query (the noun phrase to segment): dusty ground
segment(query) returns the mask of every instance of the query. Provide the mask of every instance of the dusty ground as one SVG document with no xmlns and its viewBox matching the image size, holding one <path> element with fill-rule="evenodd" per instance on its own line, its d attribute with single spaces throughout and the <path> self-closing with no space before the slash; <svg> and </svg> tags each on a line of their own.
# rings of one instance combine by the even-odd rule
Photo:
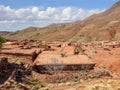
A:
<svg viewBox="0 0 120 90">
<path fill-rule="evenodd" d="M 94 79 L 96 80 L 102 78 L 102 77 L 106 77 L 111 78 L 111 76 L 109 76 L 109 73 L 103 69 L 98 69 L 100 70 L 83 71 L 85 70 L 81 71 L 74 71 L 70 72 L 72 71 L 64 72 L 57 72 L 50 74 L 45 74 L 47 73 L 42 74 L 38 73 L 34 71 L 33 70 L 32 76 L 28 76 L 22 79 L 24 80 L 20 83 L 18 83 L 13 79 L 12 79 L 8 81 L 4 82 L 4 84 L 0 85 L 0 90 L 43 90 L 41 89 L 46 90 L 64 90 L 66 89 L 75 87 L 78 88 L 79 84 L 84 85 L 82 86 L 86 85 L 83 83 L 87 83 L 87 81 Z M 21 58 L 9 56 L 9 60 L 11 63 L 15 63 L 19 65 L 21 61 L 22 62 L 23 62 L 27 64 L 30 64 L 30 62 L 26 62 L 26 60 L 24 60 Z M 25 89 L 26 88 L 28 89 Z"/>
<path fill-rule="evenodd" d="M 103 67 L 109 70 L 113 73 L 120 74 L 120 48 L 116 48 L 110 51 L 104 51 L 102 50 L 98 51 L 98 53 L 92 58 L 95 63 L 96 61 L 96 67 Z"/>
<path fill-rule="evenodd" d="M 95 79 L 89 80 L 83 81 L 85 80 L 81 80 L 78 82 L 68 82 L 64 83 L 56 84 L 55 85 L 49 84 L 47 88 L 51 88 L 48 90 L 119 90 L 120 88 L 120 80 L 110 79 L 103 78 L 101 79 Z"/>
<path fill-rule="evenodd" d="M 43 51 L 42 54 L 39 55 L 37 59 L 44 60 L 43 63 L 46 63 L 48 59 L 49 60 L 51 60 L 53 58 L 69 60 L 71 60 L 71 62 L 67 61 L 69 63 L 79 63 L 78 59 L 79 61 L 83 60 L 83 58 L 88 61 L 96 63 L 95 69 L 91 71 L 86 71 L 66 72 L 56 72 L 53 74 L 45 74 L 47 73 L 41 74 L 34 71 L 32 75 L 33 76 L 31 76 L 24 78 L 23 82 L 18 84 L 13 80 L 10 82 L 6 82 L 2 85 L 0 85 L 0 90 L 120 90 L 120 48 L 110 48 L 110 50 L 107 50 L 102 48 L 98 48 L 96 49 L 96 53 L 93 54 L 91 58 L 89 58 L 87 54 L 85 55 L 80 55 L 74 56 L 73 51 L 74 51 L 74 47 L 69 47 L 61 48 L 53 46 L 52 48 L 56 49 L 56 51 Z M 20 62 L 22 62 L 33 65 L 32 64 L 32 63 L 27 60 L 28 59 L 12 56 L 4 55 L 0 54 L 0 58 L 3 57 L 8 57 L 9 61 L 9 62 L 14 63 L 20 64 Z M 19 52 L 19 50 L 20 50 L 20 53 L 30 53 L 35 50 L 33 49 L 21 50 L 19 49 L 14 48 L 13 51 L 13 52 L 15 51 Z M 61 53 L 67 55 L 63 58 L 62 56 L 61 58 Z M 29 89 L 24 89 L 27 87 Z M 81 62 L 85 62 L 87 61 L 83 61 Z M 41 59 L 42 58 L 44 59 Z"/>
</svg>

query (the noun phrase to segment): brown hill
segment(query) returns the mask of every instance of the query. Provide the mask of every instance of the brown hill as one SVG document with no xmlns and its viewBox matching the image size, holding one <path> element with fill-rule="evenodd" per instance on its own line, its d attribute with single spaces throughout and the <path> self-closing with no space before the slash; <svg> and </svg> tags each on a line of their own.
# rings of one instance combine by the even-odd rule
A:
<svg viewBox="0 0 120 90">
<path fill-rule="evenodd" d="M 0 31 L 0 35 L 4 36 L 5 35 L 10 34 L 12 32 L 4 31 Z"/>
<path fill-rule="evenodd" d="M 53 24 L 49 26 L 43 28 L 31 27 L 27 28 L 23 30 L 12 33 L 7 35 L 10 39 L 34 39 L 45 40 L 52 41 L 56 40 L 65 41 L 70 39 L 75 41 L 78 40 L 92 41 L 95 40 L 119 40 L 120 38 L 120 1 L 116 2 L 111 8 L 99 14 L 97 14 L 93 15 L 82 21 L 75 22 L 71 23 L 61 24 Z"/>
</svg>

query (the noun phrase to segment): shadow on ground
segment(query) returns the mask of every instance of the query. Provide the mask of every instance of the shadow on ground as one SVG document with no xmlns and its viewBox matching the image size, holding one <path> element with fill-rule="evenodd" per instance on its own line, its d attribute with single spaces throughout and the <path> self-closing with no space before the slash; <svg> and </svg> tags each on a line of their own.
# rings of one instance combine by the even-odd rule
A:
<svg viewBox="0 0 120 90">
<path fill-rule="evenodd" d="M 0 85 L 3 84 L 5 83 L 3 82 L 5 82 L 11 77 L 13 72 L 14 72 L 16 64 L 12 63 L 8 65 L 7 70 L 4 70 L 4 68 L 1 68 L 0 72 L 1 70 L 0 74 L 1 72 L 0 81 Z"/>
</svg>

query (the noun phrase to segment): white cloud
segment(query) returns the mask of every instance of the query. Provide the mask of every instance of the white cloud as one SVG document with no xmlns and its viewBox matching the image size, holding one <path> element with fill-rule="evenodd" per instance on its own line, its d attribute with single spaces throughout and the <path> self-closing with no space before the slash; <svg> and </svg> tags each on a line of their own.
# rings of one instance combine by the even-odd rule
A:
<svg viewBox="0 0 120 90">
<path fill-rule="evenodd" d="M 31 11 L 33 11 L 31 12 L 37 14 L 39 12 L 39 8 L 37 7 L 33 7 Z"/>
<path fill-rule="evenodd" d="M 0 30 L 13 30 L 22 29 L 22 27 L 24 28 L 30 26 L 46 26 L 46 25 L 54 23 L 69 22 L 77 20 L 82 20 L 87 17 L 93 14 L 101 12 L 102 10 L 97 9 L 87 10 L 81 8 L 67 7 L 63 7 L 57 8 L 53 7 L 49 7 L 43 10 L 42 9 L 38 7 L 24 8 L 17 9 L 13 9 L 9 6 L 0 5 Z"/>
</svg>

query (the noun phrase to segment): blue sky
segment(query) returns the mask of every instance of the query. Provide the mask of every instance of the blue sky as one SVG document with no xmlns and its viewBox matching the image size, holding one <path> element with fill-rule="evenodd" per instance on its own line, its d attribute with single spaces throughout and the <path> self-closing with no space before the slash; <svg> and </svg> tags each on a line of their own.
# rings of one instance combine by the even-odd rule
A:
<svg viewBox="0 0 120 90">
<path fill-rule="evenodd" d="M 3 31 L 1 30 L 13 31 L 18 30 L 31 26 L 36 26 L 41 27 L 54 23 L 62 23 L 74 21 L 78 20 L 82 20 L 87 17 L 93 14 L 102 12 L 103 11 L 111 7 L 114 3 L 118 1 L 119 0 L 0 0 L 0 30 Z"/>
<path fill-rule="evenodd" d="M 25 8 L 26 7 L 36 6 L 51 7 L 67 7 L 65 6 L 79 7 L 85 9 L 93 9 L 97 8 L 102 9 L 108 8 L 116 2 L 118 0 L 0 0 L 0 4 L 7 6 L 8 5 L 12 7 L 13 8 L 17 8 L 15 9 L 23 7 Z"/>
</svg>

